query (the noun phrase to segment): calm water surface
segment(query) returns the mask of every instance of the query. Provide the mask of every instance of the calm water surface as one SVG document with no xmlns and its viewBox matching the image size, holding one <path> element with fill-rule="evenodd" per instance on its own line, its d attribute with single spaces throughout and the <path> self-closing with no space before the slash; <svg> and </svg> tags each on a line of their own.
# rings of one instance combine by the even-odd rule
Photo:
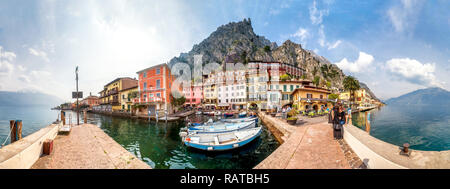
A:
<svg viewBox="0 0 450 189">
<path fill-rule="evenodd" d="M 371 127 L 370 134 L 377 138 L 392 144 L 401 146 L 404 143 L 409 143 L 412 149 L 430 151 L 437 151 L 450 150 L 450 107 L 422 106 L 407 106 L 399 107 L 387 105 L 381 108 L 370 111 L 371 115 Z M 353 124 L 365 130 L 364 116 L 365 117 L 364 113 L 353 114 Z"/>
</svg>

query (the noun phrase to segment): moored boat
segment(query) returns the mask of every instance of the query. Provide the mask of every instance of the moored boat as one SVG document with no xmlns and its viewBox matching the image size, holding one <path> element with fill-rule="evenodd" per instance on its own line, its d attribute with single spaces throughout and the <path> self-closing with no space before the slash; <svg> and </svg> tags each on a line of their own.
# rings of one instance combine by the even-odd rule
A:
<svg viewBox="0 0 450 189">
<path fill-rule="evenodd" d="M 253 128 L 231 132 L 221 133 L 214 133 L 190 134 L 184 133 L 180 134 L 183 142 L 186 146 L 202 150 L 211 151 L 221 151 L 234 149 L 245 145 L 249 143 L 255 139 L 260 135 L 262 131 L 261 127 Z"/>
<path fill-rule="evenodd" d="M 229 132 L 246 129 L 250 128 L 254 128 L 256 126 L 256 122 L 254 121 L 250 121 L 248 122 L 231 123 L 221 122 L 216 122 L 208 123 L 201 125 L 194 125 L 189 127 L 188 130 L 189 134 L 202 133 L 218 133 Z"/>
<path fill-rule="evenodd" d="M 256 117 L 247 117 L 243 118 L 236 118 L 222 119 L 219 121 L 233 123 L 242 122 L 246 122 L 253 121 L 257 122 L 258 120 L 258 118 Z"/>
<path fill-rule="evenodd" d="M 224 117 L 230 117 L 234 116 L 234 113 L 228 112 L 224 113 L 223 112 Z"/>
<path fill-rule="evenodd" d="M 241 118 L 243 118 L 247 116 L 247 112 L 244 111 L 244 112 L 239 113 L 238 117 L 239 116 Z"/>
</svg>

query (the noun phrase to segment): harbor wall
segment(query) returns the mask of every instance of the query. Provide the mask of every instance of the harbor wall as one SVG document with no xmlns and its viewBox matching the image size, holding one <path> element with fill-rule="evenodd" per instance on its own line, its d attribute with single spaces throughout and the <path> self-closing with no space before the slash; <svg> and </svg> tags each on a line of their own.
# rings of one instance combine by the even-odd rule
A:
<svg viewBox="0 0 450 189">
<path fill-rule="evenodd" d="M 29 169 L 39 158 L 43 152 L 43 144 L 46 139 L 54 139 L 57 135 L 60 124 L 52 124 L 38 131 L 19 140 L 0 149 L 0 169 Z"/>
<path fill-rule="evenodd" d="M 258 114 L 258 116 L 261 121 L 269 130 L 274 136 L 279 143 L 282 144 L 286 141 L 289 136 L 293 131 L 293 127 L 287 126 L 284 124 L 277 124 L 277 123 L 276 119 L 271 117 L 271 115 L 267 115 L 263 112 L 259 111 Z"/>
<path fill-rule="evenodd" d="M 365 163 L 368 168 L 375 169 L 450 169 L 450 150 L 444 151 L 423 151 L 410 149 L 412 153 L 408 156 L 400 155 L 401 147 L 380 140 L 372 136 L 368 133 L 352 125 L 344 125 L 344 139 L 347 143 L 364 163 Z"/>
</svg>

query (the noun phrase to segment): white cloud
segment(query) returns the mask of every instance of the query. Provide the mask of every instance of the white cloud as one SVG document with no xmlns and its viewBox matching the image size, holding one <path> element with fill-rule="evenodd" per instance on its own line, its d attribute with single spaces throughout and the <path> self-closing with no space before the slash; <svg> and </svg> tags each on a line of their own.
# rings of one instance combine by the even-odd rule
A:
<svg viewBox="0 0 450 189">
<path fill-rule="evenodd" d="M 309 34 L 308 30 L 300 27 L 296 32 L 297 33 L 295 33 L 290 36 L 295 37 L 297 37 L 303 45 L 307 43 L 306 42 L 305 39 L 309 37 L 310 34 Z"/>
<path fill-rule="evenodd" d="M 342 41 L 341 40 L 337 40 L 335 43 L 331 44 L 328 45 L 328 50 L 330 50 L 336 48 L 340 45 Z"/>
<path fill-rule="evenodd" d="M 21 71 L 26 71 L 26 67 L 22 66 L 23 65 L 18 65 L 17 68 Z"/>
<path fill-rule="evenodd" d="M 319 35 L 318 42 L 321 47 L 325 47 L 329 50 L 337 48 L 342 42 L 341 40 L 338 40 L 333 43 L 328 42 L 326 39 L 325 33 L 324 30 L 324 25 L 320 25 L 318 33 Z"/>
<path fill-rule="evenodd" d="M 315 0 L 314 0 L 312 5 L 310 5 L 309 10 L 310 17 L 311 23 L 316 25 L 321 24 L 323 20 L 323 16 L 327 16 L 329 12 L 328 9 L 319 10 L 317 7 L 317 4 Z"/>
<path fill-rule="evenodd" d="M 374 60 L 374 57 L 371 55 L 363 52 L 359 52 L 359 56 L 357 60 L 354 62 L 350 62 L 345 58 L 343 59 L 339 62 L 335 63 L 338 67 L 345 71 L 351 72 L 354 73 L 358 73 L 364 70 L 370 65 L 371 65 Z"/>
<path fill-rule="evenodd" d="M 12 73 L 14 69 L 14 65 L 11 62 L 15 60 L 16 56 L 16 55 L 14 52 L 4 51 L 2 46 L 0 46 L 0 76 L 8 75 Z"/>
<path fill-rule="evenodd" d="M 427 86 L 435 86 L 442 87 L 442 83 L 437 80 L 434 74 L 435 70 L 435 63 L 427 63 L 423 64 L 415 59 L 403 58 L 394 58 L 386 62 L 386 68 L 393 74 L 402 80 L 408 81 L 408 82 L 420 85 Z"/>
<path fill-rule="evenodd" d="M 416 22 L 417 17 L 420 10 L 424 1 L 422 0 L 403 0 L 398 4 L 394 5 L 394 6 L 387 10 L 387 15 L 389 19 L 389 20 L 394 27 L 397 32 L 400 32 L 407 31 L 413 28 Z"/>
<path fill-rule="evenodd" d="M 49 62 L 50 61 L 48 57 L 46 52 L 38 50 L 33 48 L 29 48 L 29 53 L 35 56 L 41 57 L 43 59 L 47 62 Z"/>
<path fill-rule="evenodd" d="M 20 75 L 18 78 L 19 80 L 27 83 L 30 83 L 31 81 L 29 77 L 25 75 Z"/>
</svg>

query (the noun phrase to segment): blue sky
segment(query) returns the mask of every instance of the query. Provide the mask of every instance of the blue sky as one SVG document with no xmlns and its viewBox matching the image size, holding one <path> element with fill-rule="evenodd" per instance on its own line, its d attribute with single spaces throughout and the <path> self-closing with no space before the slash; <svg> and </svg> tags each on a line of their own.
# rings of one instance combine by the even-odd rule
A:
<svg viewBox="0 0 450 189">
<path fill-rule="evenodd" d="M 424 1 L 425 0 L 367 1 L 308 0 L 296 1 L 291 0 L 281 1 L 265 0 L 239 1 L 180 1 L 116 0 L 104 1 L 70 0 L 66 1 L 44 0 L 39 1 L 25 0 L 2 0 L 0 6 L 0 90 L 15 91 L 40 91 L 56 95 L 65 100 L 70 100 L 70 92 L 75 89 L 74 70 L 76 65 L 80 65 L 80 88 L 86 94 L 90 92 L 97 94 L 104 84 L 116 78 L 125 76 L 136 77 L 135 71 L 167 61 L 181 52 L 186 52 L 204 39 L 219 26 L 232 21 L 240 21 L 246 18 L 251 18 L 255 32 L 280 45 L 288 39 L 301 44 L 305 48 L 311 50 L 337 64 L 346 74 L 355 76 L 361 81 L 366 83 L 382 99 L 393 97 L 421 88 L 437 86 L 450 90 L 450 13 L 448 9 L 450 2 L 446 0 Z"/>
</svg>

